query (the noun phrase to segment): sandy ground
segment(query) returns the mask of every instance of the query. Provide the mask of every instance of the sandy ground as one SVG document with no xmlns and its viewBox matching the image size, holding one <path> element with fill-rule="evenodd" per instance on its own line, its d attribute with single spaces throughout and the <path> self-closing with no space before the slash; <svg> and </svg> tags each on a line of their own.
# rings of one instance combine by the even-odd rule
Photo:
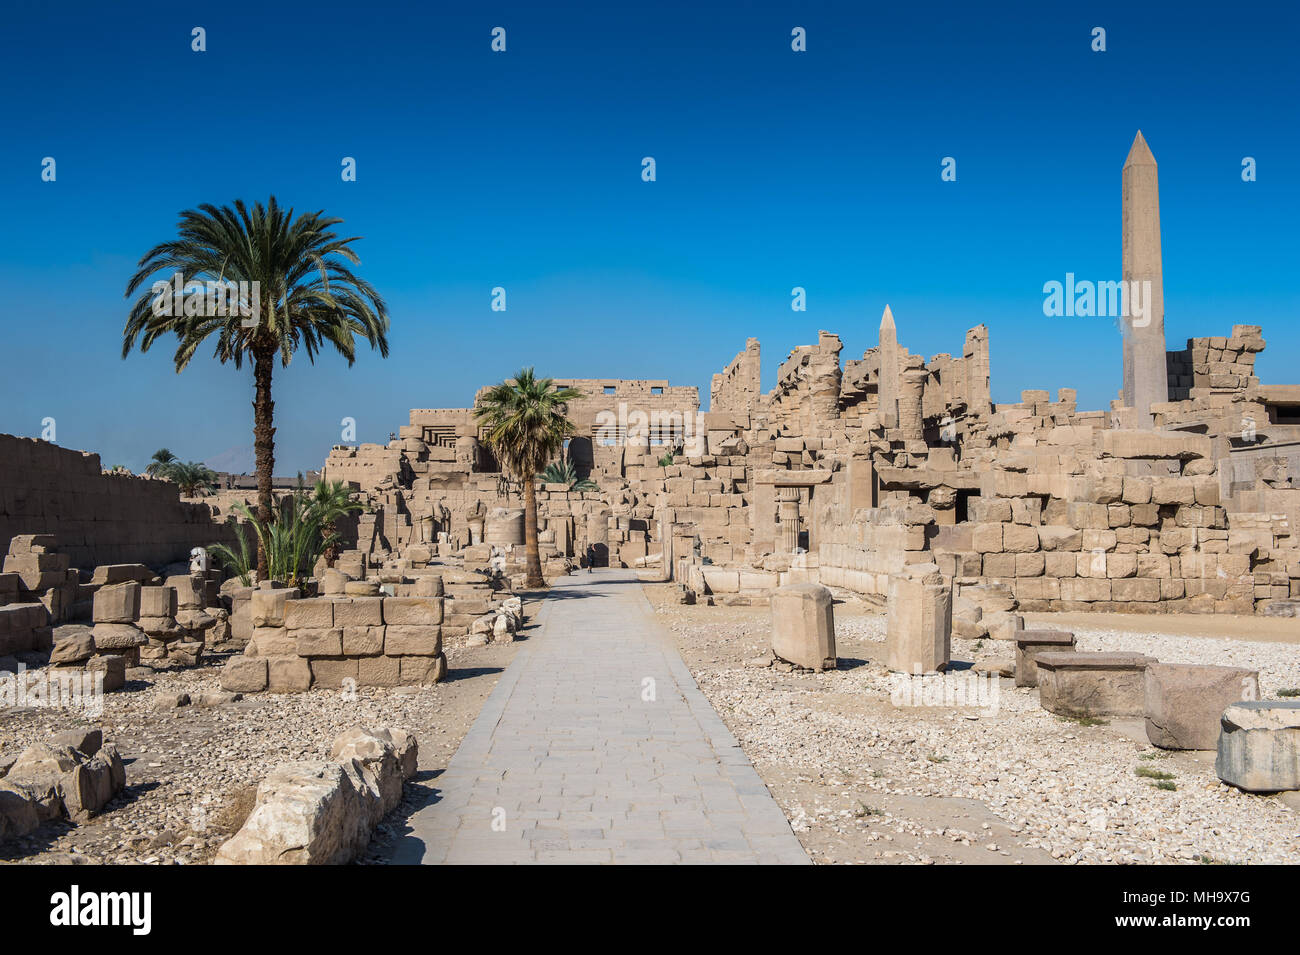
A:
<svg viewBox="0 0 1300 955">
<path fill-rule="evenodd" d="M 301 694 L 257 694 L 217 706 L 166 706 L 167 696 L 220 689 L 220 657 L 188 671 L 160 672 L 148 681 L 129 681 L 125 690 L 105 695 L 103 716 L 92 721 L 64 709 L 10 709 L 0 712 L 0 755 L 12 755 L 70 725 L 100 725 L 106 740 L 116 744 L 126 764 L 127 790 L 84 827 L 53 821 L 27 837 L 0 844 L 0 862 L 38 864 L 97 863 L 193 864 L 209 862 L 219 846 L 239 828 L 253 804 L 256 786 L 274 766 L 289 760 L 327 758 L 332 739 L 352 725 L 395 726 L 413 731 L 419 741 L 419 775 L 407 788 L 404 801 L 377 830 L 367 857 L 379 855 L 403 815 L 429 798 L 430 791 L 520 644 L 516 643 L 471 647 L 448 644 L 449 679 L 432 687 L 360 688 L 354 696 L 323 689 Z M 530 601 L 524 608 L 529 621 L 520 637 L 527 637 L 537 605 Z"/>
<path fill-rule="evenodd" d="M 997 681 L 997 707 L 895 707 L 888 697 L 893 683 L 883 665 L 884 617 L 875 606 L 851 599 L 835 603 L 839 670 L 817 674 L 745 664 L 769 652 L 768 608 L 680 606 L 674 585 L 646 584 L 645 591 L 707 696 L 742 744 L 815 862 L 989 864 L 1203 862 L 1300 863 L 1300 817 L 1282 798 L 1245 795 L 1221 783 L 1213 772 L 1213 753 L 1166 753 L 1148 745 L 1142 720 L 1110 720 L 1101 725 L 1082 725 L 1042 711 L 1035 690 L 1016 689 L 1010 679 Z M 1139 649 L 1170 662 L 1218 662 L 1259 667 L 1264 698 L 1300 684 L 1300 651 L 1287 643 L 1243 639 L 1259 635 L 1241 624 L 1223 625 L 1237 640 L 1195 637 L 1172 618 L 1090 616 L 1086 629 L 1069 620 L 1083 649 Z M 1015 655 L 1010 643 L 953 640 L 954 670 L 972 676 L 971 664 Z M 1065 628 L 1067 621 L 1035 614 L 1037 623 Z"/>
</svg>

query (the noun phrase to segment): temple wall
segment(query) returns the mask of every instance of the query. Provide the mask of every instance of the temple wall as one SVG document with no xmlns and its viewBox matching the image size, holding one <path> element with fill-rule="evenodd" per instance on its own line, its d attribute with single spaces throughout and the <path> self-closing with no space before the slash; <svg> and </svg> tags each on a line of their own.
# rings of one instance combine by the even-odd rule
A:
<svg viewBox="0 0 1300 955">
<path fill-rule="evenodd" d="M 59 552 L 68 556 L 72 567 L 87 569 L 106 564 L 141 563 L 154 567 L 188 559 L 192 547 L 234 542 L 233 530 L 227 525 L 213 520 L 212 509 L 204 504 L 181 502 L 177 487 L 171 482 L 127 475 L 103 473 L 98 455 L 65 448 L 38 440 L 0 434 L 0 543 L 20 534 L 55 534 Z"/>
</svg>

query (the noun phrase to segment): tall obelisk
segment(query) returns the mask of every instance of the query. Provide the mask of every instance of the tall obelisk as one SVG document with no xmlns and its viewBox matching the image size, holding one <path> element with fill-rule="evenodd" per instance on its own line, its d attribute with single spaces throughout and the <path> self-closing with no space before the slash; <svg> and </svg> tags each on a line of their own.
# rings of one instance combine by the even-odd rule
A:
<svg viewBox="0 0 1300 955">
<path fill-rule="evenodd" d="M 1169 401 L 1165 345 L 1157 164 L 1142 134 L 1139 130 L 1122 169 L 1122 274 L 1128 294 L 1129 314 L 1121 318 L 1123 334 L 1123 404 L 1135 409 L 1135 425 L 1142 428 L 1153 428 L 1151 405 Z"/>
<path fill-rule="evenodd" d="M 898 403 L 901 372 L 899 350 L 895 325 L 890 307 L 886 303 L 879 330 L 879 352 L 880 364 L 878 394 L 878 415 L 881 425 L 886 428 L 898 428 Z"/>
</svg>

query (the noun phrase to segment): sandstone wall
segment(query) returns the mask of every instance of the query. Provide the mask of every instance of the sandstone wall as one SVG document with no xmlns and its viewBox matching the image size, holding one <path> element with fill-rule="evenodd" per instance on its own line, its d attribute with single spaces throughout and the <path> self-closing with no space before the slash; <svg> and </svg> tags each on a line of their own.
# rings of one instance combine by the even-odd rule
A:
<svg viewBox="0 0 1300 955">
<path fill-rule="evenodd" d="M 62 448 L 44 441 L 0 434 L 0 546 L 19 534 L 49 534 L 57 537 L 60 552 L 68 556 L 71 566 L 87 569 L 106 564 L 141 563 L 156 567 L 187 558 L 192 547 L 234 541 L 232 528 L 215 521 L 207 505 L 181 502 L 177 487 L 170 482 L 102 472 L 99 455 Z"/>
</svg>

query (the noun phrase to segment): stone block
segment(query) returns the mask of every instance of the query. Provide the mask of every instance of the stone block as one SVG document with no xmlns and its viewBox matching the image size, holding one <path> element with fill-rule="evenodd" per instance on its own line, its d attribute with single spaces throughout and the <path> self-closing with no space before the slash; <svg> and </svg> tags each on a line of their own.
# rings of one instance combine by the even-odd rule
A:
<svg viewBox="0 0 1300 955">
<path fill-rule="evenodd" d="M 351 681 L 349 685 L 356 685 L 358 674 L 358 659 L 347 659 L 311 658 L 310 663 L 314 686 L 329 688 L 339 688 L 345 685 L 345 681 Z"/>
<path fill-rule="evenodd" d="M 91 631 L 83 628 L 58 638 L 55 643 L 51 654 L 50 663 L 55 666 L 62 665 L 79 665 L 94 656 L 96 651 L 95 643 Z"/>
<path fill-rule="evenodd" d="M 259 590 L 253 592 L 250 600 L 252 625 L 256 628 L 278 628 L 286 626 L 286 618 L 287 604 L 298 596 L 298 590 L 290 588 Z"/>
<path fill-rule="evenodd" d="M 1152 662 L 1145 670 L 1145 711 L 1147 736 L 1152 744 L 1165 749 L 1188 750 L 1211 750 L 1217 747 L 1223 713 L 1230 705 L 1245 700 L 1259 699 L 1258 671 L 1234 667 Z"/>
<path fill-rule="evenodd" d="M 794 584 L 776 589 L 771 596 L 772 648 L 777 657 L 804 668 L 818 671 L 836 668 L 835 635 L 831 595 L 829 590 L 817 584 Z"/>
<path fill-rule="evenodd" d="M 174 618 L 178 609 L 176 593 L 174 589 L 166 586 L 147 586 L 141 588 L 139 594 L 139 617 L 164 618 L 169 617 Z"/>
<path fill-rule="evenodd" d="M 975 524 L 972 529 L 972 548 L 975 552 L 988 554 L 1001 552 L 1003 548 L 1003 539 L 1004 525 L 1000 523 Z"/>
<path fill-rule="evenodd" d="M 327 598 L 321 597 L 308 599 L 288 599 L 284 605 L 284 626 L 290 629 L 330 629 L 335 626 L 334 615 L 335 602 Z"/>
<path fill-rule="evenodd" d="M 235 692 L 262 692 L 268 688 L 268 662 L 266 658 L 239 655 L 231 658 L 222 670 L 221 684 L 224 689 Z"/>
<path fill-rule="evenodd" d="M 1075 636 L 1071 632 L 1052 630 L 1021 630 L 1016 636 L 1015 673 L 1015 682 L 1017 687 L 1034 687 L 1038 685 L 1037 656 L 1042 653 L 1068 651 L 1075 650 Z"/>
<path fill-rule="evenodd" d="M 436 656 L 442 652 L 440 626 L 386 626 L 384 641 L 386 654 L 396 656 Z"/>
<path fill-rule="evenodd" d="M 951 581 L 938 572 L 937 564 L 910 565 L 902 572 L 889 575 L 887 611 L 886 663 L 895 672 L 920 673 L 940 672 L 946 670 L 950 660 L 951 640 L 952 593 Z"/>
<path fill-rule="evenodd" d="M 1018 524 L 1008 524 L 1002 526 L 1002 536 L 1003 550 L 1013 553 L 1030 553 L 1038 550 L 1039 541 L 1037 527 Z"/>
<path fill-rule="evenodd" d="M 358 660 L 358 686 L 396 686 L 401 683 L 400 668 L 400 657 L 382 656 L 367 656 Z"/>
<path fill-rule="evenodd" d="M 304 692 L 311 688 L 312 674 L 309 661 L 300 656 L 266 657 L 267 673 L 267 682 L 266 689 L 271 692 Z"/>
<path fill-rule="evenodd" d="M 116 624 L 133 622 L 140 614 L 141 586 L 136 582 L 105 586 L 95 592 L 93 600 L 93 619 L 95 623 Z"/>
<path fill-rule="evenodd" d="M 312 629 L 286 630 L 288 635 L 296 638 L 296 654 L 301 657 L 335 657 L 343 655 L 342 638 L 343 631 L 337 627 L 326 629 Z"/>
<path fill-rule="evenodd" d="M 1300 702 L 1251 701 L 1232 704 L 1222 714 L 1215 769 L 1220 780 L 1249 792 L 1270 792 L 1300 790 Z"/>
<path fill-rule="evenodd" d="M 384 653 L 385 633 L 385 627 L 348 627 L 342 628 L 342 652 L 344 656 L 372 656 Z"/>
<path fill-rule="evenodd" d="M 98 566 L 94 569 L 89 585 L 96 588 L 134 581 L 143 584 L 153 579 L 155 575 L 148 567 L 142 564 L 115 564 Z"/>
<path fill-rule="evenodd" d="M 102 673 L 102 686 L 103 692 L 111 692 L 122 689 L 125 685 L 126 679 L 126 671 L 129 660 L 127 655 L 105 655 L 101 654 L 87 661 L 85 668 L 87 673 L 98 679 Z"/>
<path fill-rule="evenodd" d="M 448 667 L 445 655 L 441 653 L 434 657 L 424 656 L 400 656 L 400 665 L 401 683 L 408 685 L 421 685 L 441 682 L 445 678 L 448 671 Z"/>
<path fill-rule="evenodd" d="M 1036 655 L 1040 704 L 1046 709 L 1058 715 L 1075 718 L 1096 717 L 1143 717 L 1145 712 L 1145 696 L 1144 677 L 1146 667 L 1153 659 L 1139 653 L 1047 652 Z"/>
<path fill-rule="evenodd" d="M 334 612 L 334 626 L 342 628 L 372 626 L 382 626 L 384 622 L 382 607 L 382 598 L 374 597 L 355 597 L 347 600 L 335 601 Z"/>
<path fill-rule="evenodd" d="M 93 628 L 93 637 L 96 648 L 100 651 L 122 651 L 148 644 L 148 638 L 143 631 L 131 624 L 113 623 L 96 623 Z"/>
<path fill-rule="evenodd" d="M 427 627 L 441 625 L 443 618 L 443 599 L 439 597 L 389 597 L 382 600 L 382 611 L 384 623 L 388 625 Z"/>
</svg>

